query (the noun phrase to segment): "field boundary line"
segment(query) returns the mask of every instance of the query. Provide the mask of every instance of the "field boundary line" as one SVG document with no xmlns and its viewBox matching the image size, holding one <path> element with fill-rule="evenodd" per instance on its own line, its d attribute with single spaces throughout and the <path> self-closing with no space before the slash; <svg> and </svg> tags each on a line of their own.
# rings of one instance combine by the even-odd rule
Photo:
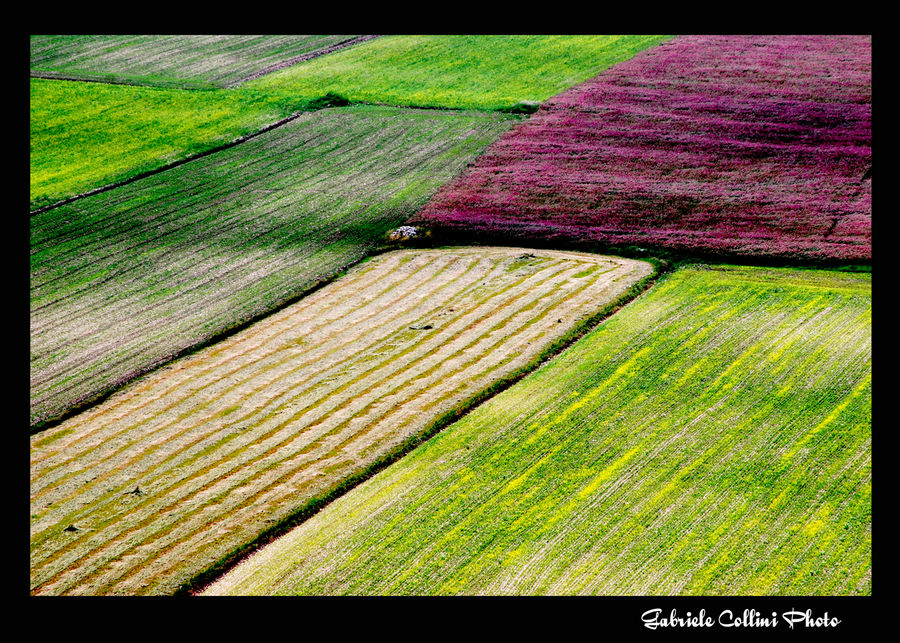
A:
<svg viewBox="0 0 900 643">
<path fill-rule="evenodd" d="M 548 239 L 540 237 L 540 231 L 533 234 L 520 236 L 499 230 L 488 230 L 484 228 L 464 228 L 456 225 L 445 226 L 418 219 L 418 212 L 405 224 L 430 230 L 434 247 L 477 246 L 494 246 L 515 247 L 607 255 L 649 262 L 664 261 L 672 268 L 683 265 L 710 264 L 739 267 L 798 268 L 839 272 L 871 274 L 872 260 L 857 261 L 834 258 L 802 258 L 783 256 L 730 255 L 719 252 L 696 249 L 691 251 L 660 247 L 640 246 L 632 242 L 617 242 L 609 240 L 580 240 L 574 237 Z"/>
<path fill-rule="evenodd" d="M 163 172 L 235 146 L 245 142 L 295 120 L 301 116 L 318 109 L 305 109 L 291 114 L 254 132 L 240 136 L 233 140 L 213 148 L 138 174 L 132 177 L 118 181 L 75 195 L 45 206 L 32 210 L 29 214 L 33 216 L 87 197 L 108 191 Z"/>
<path fill-rule="evenodd" d="M 628 290 L 576 324 L 570 332 L 552 342 L 532 360 L 484 389 L 475 393 L 454 408 L 439 416 L 421 432 L 410 436 L 401 443 L 374 461 L 367 467 L 343 479 L 337 486 L 312 498 L 279 522 L 264 531 L 251 541 L 238 547 L 205 570 L 182 584 L 172 595 L 196 595 L 255 552 L 309 519 L 330 504 L 403 457 L 450 425 L 461 419 L 490 399 L 518 382 L 564 351 L 597 326 L 643 294 L 668 271 L 668 264 L 650 258 L 641 260 L 653 266 L 651 272 L 633 284 Z"/>
<path fill-rule="evenodd" d="M 329 277 L 318 280 L 307 288 L 267 312 L 261 313 L 228 328 L 195 344 L 175 353 L 169 358 L 139 371 L 125 382 L 121 382 L 74 406 L 57 416 L 31 425 L 29 435 L 32 436 L 55 427 L 67 420 L 98 405 L 140 377 L 159 370 L 179 358 L 190 355 L 232 336 L 252 325 L 270 316 L 275 314 L 309 296 L 343 276 L 353 267 L 389 250 L 387 247 L 377 247 L 371 249 L 358 259 L 346 265 Z"/>
<path fill-rule="evenodd" d="M 349 47 L 353 45 L 379 37 L 379 35 L 362 35 L 342 41 L 332 45 L 304 54 L 299 55 L 279 63 L 276 63 L 254 73 L 232 82 L 224 86 L 225 89 L 232 89 L 244 83 L 294 65 L 303 62 Z"/>
<path fill-rule="evenodd" d="M 56 80 L 70 82 L 77 82 L 148 88 L 173 89 L 184 91 L 215 91 L 221 88 L 210 86 L 190 86 L 186 85 L 182 87 L 141 83 L 125 79 L 112 78 L 110 79 L 92 79 L 68 75 L 66 72 L 56 72 L 48 70 L 32 70 L 30 73 L 30 78 L 46 80 Z"/>
</svg>

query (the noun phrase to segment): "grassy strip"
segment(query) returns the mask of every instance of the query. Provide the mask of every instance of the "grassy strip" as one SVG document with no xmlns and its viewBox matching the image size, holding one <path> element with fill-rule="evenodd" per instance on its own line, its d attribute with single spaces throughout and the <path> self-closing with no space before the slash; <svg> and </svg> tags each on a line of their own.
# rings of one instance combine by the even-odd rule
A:
<svg viewBox="0 0 900 643">
<path fill-rule="evenodd" d="M 385 36 L 339 52 L 294 66 L 247 83 L 244 87 L 304 97 L 319 95 L 324 91 L 334 91 L 363 102 L 416 106 L 501 110 L 530 113 L 537 104 L 646 48 L 666 40 L 664 36 L 580 36 L 468 35 L 416 36 Z"/>
<path fill-rule="evenodd" d="M 450 425 L 464 417 L 487 400 L 508 388 L 574 343 L 602 321 L 615 313 L 630 301 L 648 289 L 665 268 L 665 263 L 649 257 L 647 262 L 654 265 L 655 272 L 632 285 L 626 292 L 582 320 L 566 334 L 556 339 L 540 352 L 533 361 L 504 376 L 485 389 L 471 396 L 456 407 L 446 412 L 430 423 L 424 431 L 410 437 L 362 470 L 344 479 L 332 489 L 311 499 L 298 509 L 262 533 L 252 541 L 234 549 L 210 567 L 181 585 L 174 595 L 196 594 L 200 592 L 250 555 L 307 520 L 332 502 L 400 459 Z"/>
<path fill-rule="evenodd" d="M 429 221 L 422 221 L 418 214 L 409 222 L 421 231 L 422 236 L 415 242 L 422 247 L 447 245 L 456 246 L 499 245 L 513 247 L 525 246 L 534 248 L 578 251 L 619 256 L 652 262 L 663 262 L 672 268 L 687 266 L 700 262 L 706 262 L 732 266 L 803 268 L 851 272 L 871 273 L 871 263 L 850 263 L 837 257 L 817 256 L 748 256 L 736 257 L 730 253 L 707 248 L 689 252 L 672 248 L 661 248 L 650 245 L 643 246 L 632 243 L 617 243 L 573 236 L 558 237 L 553 235 L 531 234 L 521 231 L 495 229 L 491 230 L 468 230 L 463 227 L 429 227 Z"/>
</svg>

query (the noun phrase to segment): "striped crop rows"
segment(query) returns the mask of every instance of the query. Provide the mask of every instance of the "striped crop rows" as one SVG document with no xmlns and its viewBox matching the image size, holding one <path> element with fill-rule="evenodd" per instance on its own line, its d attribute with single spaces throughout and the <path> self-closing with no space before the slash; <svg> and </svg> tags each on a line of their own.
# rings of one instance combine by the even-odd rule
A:
<svg viewBox="0 0 900 643">
<path fill-rule="evenodd" d="M 539 370 L 497 396 L 235 568 L 208 589 L 207 594 L 427 594 L 830 595 L 871 593 L 871 277 L 799 270 L 737 268 L 697 269 L 676 271 Z"/>
<path fill-rule="evenodd" d="M 272 310 L 358 260 L 378 244 L 387 230 L 403 222 L 442 184 L 509 126 L 508 116 L 358 106 L 314 112 L 242 144 L 145 179 L 31 217 L 31 371 L 32 427 L 116 387 L 215 335 Z"/>
<path fill-rule="evenodd" d="M 32 35 L 30 41 L 32 75 L 50 78 L 64 78 L 185 88 L 210 88 L 230 86 L 267 69 L 335 50 L 359 41 L 361 37 L 336 35 L 255 36 L 251 35 L 72 35 L 58 36 Z"/>
<path fill-rule="evenodd" d="M 229 338 L 140 379 L 96 407 L 32 437 L 31 480 L 31 544 L 32 592 L 37 594 L 168 593 L 239 546 L 368 465 L 474 395 L 534 362 L 545 348 L 652 271 L 647 263 L 592 255 L 505 248 L 389 252 L 352 269 L 345 277 Z"/>
</svg>

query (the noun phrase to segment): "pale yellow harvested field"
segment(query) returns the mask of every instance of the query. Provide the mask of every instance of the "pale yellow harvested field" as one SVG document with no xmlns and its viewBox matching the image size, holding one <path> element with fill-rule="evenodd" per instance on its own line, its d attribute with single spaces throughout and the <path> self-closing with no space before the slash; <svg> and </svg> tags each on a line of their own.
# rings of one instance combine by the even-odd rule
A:
<svg viewBox="0 0 900 643">
<path fill-rule="evenodd" d="M 589 254 L 508 248 L 459 248 L 388 253 L 364 263 L 320 291 L 231 337 L 137 381 L 98 406 L 31 438 L 31 587 L 34 594 L 166 594 L 351 475 L 362 470 L 478 392 L 537 359 L 546 347 L 653 271 L 648 263 Z"/>
</svg>

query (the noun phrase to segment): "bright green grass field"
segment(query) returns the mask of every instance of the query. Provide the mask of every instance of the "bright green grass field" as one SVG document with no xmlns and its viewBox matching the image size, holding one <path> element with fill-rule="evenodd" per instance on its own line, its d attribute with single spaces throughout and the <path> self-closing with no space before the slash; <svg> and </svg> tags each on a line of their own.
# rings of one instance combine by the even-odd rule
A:
<svg viewBox="0 0 900 643">
<path fill-rule="evenodd" d="M 273 65 L 338 44 L 353 37 L 338 35 L 291 35 L 287 36 L 221 35 L 171 35 L 31 35 L 30 40 L 31 72 L 36 75 L 59 76 L 98 81 L 141 84 L 165 87 L 198 89 L 224 87 Z"/>
<path fill-rule="evenodd" d="M 231 571 L 208 590 L 209 594 L 463 594 L 832 595 L 871 594 L 871 276 L 783 269 L 729 268 L 683 269 L 670 275 L 565 352 Z"/>
<path fill-rule="evenodd" d="M 238 90 L 192 91 L 53 80 L 31 79 L 30 115 L 31 209 L 36 208 L 79 193 L 117 181 L 215 147 L 257 130 L 302 108 L 302 101 Z"/>
<path fill-rule="evenodd" d="M 666 39 L 662 36 L 609 36 L 492 35 L 419 36 L 404 35 L 378 38 L 330 55 L 308 61 L 249 82 L 245 86 L 267 91 L 287 92 L 294 96 L 310 98 L 332 91 L 352 100 L 388 104 L 486 109 L 510 108 L 521 101 L 540 102 Z"/>
</svg>

